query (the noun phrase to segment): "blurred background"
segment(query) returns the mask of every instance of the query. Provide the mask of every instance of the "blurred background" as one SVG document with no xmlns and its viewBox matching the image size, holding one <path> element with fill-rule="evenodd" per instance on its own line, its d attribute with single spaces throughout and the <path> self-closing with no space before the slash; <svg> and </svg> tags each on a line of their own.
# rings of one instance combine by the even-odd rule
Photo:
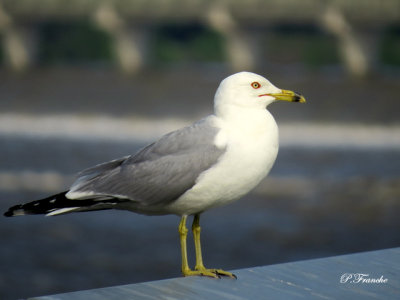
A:
<svg viewBox="0 0 400 300">
<path fill-rule="evenodd" d="M 305 1 L 275 0 L 226 1 L 174 0 L 117 0 L 101 1 L 79 0 L 0 0 L 0 203 L 2 213 L 10 206 L 68 189 L 78 171 L 98 163 L 133 153 L 161 135 L 211 113 L 213 95 L 221 80 L 236 71 L 247 70 L 264 75 L 279 87 L 297 91 L 305 95 L 307 104 L 276 103 L 269 107 L 280 127 L 281 149 L 271 174 L 249 195 L 234 204 L 205 213 L 202 218 L 204 255 L 207 266 L 234 269 L 400 246 L 400 180 L 400 2 L 396 0 L 309 0 Z M 180 276 L 180 255 L 176 216 L 148 217 L 120 211 L 104 211 L 47 218 L 37 216 L 14 218 L 0 218 L 0 299 L 11 299 L 161 279 Z M 190 243 L 190 260 L 194 261 L 193 248 Z"/>
</svg>

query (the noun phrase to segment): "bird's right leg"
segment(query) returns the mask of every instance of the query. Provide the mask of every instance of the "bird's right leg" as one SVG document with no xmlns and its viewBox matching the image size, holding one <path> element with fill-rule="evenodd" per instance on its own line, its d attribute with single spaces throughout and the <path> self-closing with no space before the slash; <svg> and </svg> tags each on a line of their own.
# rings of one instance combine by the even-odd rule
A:
<svg viewBox="0 0 400 300">
<path fill-rule="evenodd" d="M 236 279 L 237 277 L 233 274 L 230 272 L 225 271 L 221 269 L 209 269 L 205 267 L 203 263 L 201 246 L 200 237 L 201 228 L 200 225 L 200 215 L 196 214 L 194 217 L 192 228 L 193 235 L 194 239 L 196 256 L 196 263 L 195 270 L 199 272 L 201 275 L 206 276 L 217 278 L 221 276 L 227 276 Z"/>
<path fill-rule="evenodd" d="M 195 242 L 196 252 L 196 270 L 191 270 L 188 263 L 187 250 L 187 238 L 188 230 L 186 224 L 187 216 L 182 216 L 179 226 L 179 229 L 181 248 L 182 265 L 181 269 L 184 276 L 206 276 L 215 278 L 219 278 L 221 275 L 236 278 L 232 273 L 217 269 L 206 269 L 203 264 L 201 252 L 200 237 L 199 215 L 196 215 L 194 219 L 194 224 L 192 228 L 193 230 Z"/>
<path fill-rule="evenodd" d="M 208 270 L 204 268 L 200 270 L 191 270 L 188 263 L 187 250 L 187 241 L 186 243 L 188 231 L 186 224 L 187 216 L 182 216 L 179 226 L 179 230 L 181 247 L 182 265 L 181 269 L 184 276 L 207 276 L 211 277 L 218 278 L 217 274 Z"/>
<path fill-rule="evenodd" d="M 190 273 L 192 272 L 190 268 L 188 263 L 187 250 L 187 241 L 186 243 L 188 231 L 186 224 L 187 216 L 183 215 L 181 219 L 178 229 L 180 236 L 181 252 L 181 256 L 182 262 L 181 269 L 184 276 L 192 275 Z"/>
</svg>

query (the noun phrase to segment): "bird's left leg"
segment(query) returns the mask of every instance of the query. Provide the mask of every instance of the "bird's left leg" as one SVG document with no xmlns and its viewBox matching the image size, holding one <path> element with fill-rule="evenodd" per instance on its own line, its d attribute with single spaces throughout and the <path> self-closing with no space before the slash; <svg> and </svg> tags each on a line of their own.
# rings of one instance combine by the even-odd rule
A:
<svg viewBox="0 0 400 300">
<path fill-rule="evenodd" d="M 200 221 L 200 215 L 196 214 L 193 221 L 192 228 L 195 246 L 196 261 L 195 270 L 202 274 L 200 275 L 213 277 L 228 276 L 236 279 L 235 275 L 229 272 L 219 269 L 208 269 L 204 266 L 202 256 L 200 237 L 201 228 L 199 223 Z"/>
</svg>

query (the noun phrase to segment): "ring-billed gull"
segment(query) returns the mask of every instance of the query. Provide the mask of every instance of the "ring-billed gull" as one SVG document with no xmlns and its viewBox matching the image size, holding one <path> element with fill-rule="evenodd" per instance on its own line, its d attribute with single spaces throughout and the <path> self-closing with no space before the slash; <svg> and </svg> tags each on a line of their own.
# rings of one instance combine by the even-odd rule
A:
<svg viewBox="0 0 400 300">
<path fill-rule="evenodd" d="M 69 190 L 44 199 L 14 206 L 6 212 L 4 216 L 15 216 L 29 214 L 44 214 L 51 216 L 74 212 L 110 209 L 121 209 L 149 215 L 175 214 L 181 217 L 179 228 L 182 262 L 182 272 L 184 276 L 199 275 L 214 277 L 226 276 L 235 277 L 232 273 L 219 269 L 209 269 L 204 266 L 201 251 L 199 222 L 201 213 L 211 208 L 227 204 L 245 195 L 259 183 L 269 172 L 276 158 L 278 151 L 278 130 L 276 122 L 266 108 L 270 103 L 280 100 L 295 102 L 305 102 L 304 97 L 291 91 L 279 89 L 262 76 L 248 72 L 240 72 L 226 78 L 220 84 L 214 97 L 214 114 L 207 117 L 189 126 L 167 134 L 135 154 L 94 166 L 81 172 Z M 194 215 L 192 229 L 195 245 L 196 262 L 194 270 L 190 269 L 187 257 L 186 240 L 188 231 L 186 221 L 189 215 Z"/>
</svg>

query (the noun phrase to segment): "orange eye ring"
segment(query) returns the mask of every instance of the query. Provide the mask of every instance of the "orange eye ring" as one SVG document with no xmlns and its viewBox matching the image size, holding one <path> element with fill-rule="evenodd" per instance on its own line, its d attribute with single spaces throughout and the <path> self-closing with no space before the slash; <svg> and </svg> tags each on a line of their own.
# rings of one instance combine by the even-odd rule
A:
<svg viewBox="0 0 400 300">
<path fill-rule="evenodd" d="M 261 87 L 260 83 L 258 82 L 252 82 L 251 85 L 254 89 L 257 89 Z"/>
</svg>

